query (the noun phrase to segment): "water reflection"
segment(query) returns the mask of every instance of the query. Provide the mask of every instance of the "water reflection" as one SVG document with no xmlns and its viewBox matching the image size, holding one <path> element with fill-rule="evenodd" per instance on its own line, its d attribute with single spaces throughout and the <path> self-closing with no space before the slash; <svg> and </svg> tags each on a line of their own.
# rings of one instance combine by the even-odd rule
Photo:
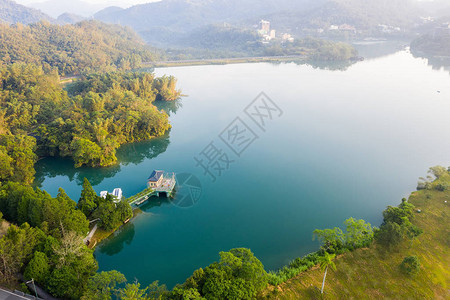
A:
<svg viewBox="0 0 450 300">
<path fill-rule="evenodd" d="M 49 157 L 50 158 L 45 158 L 37 162 L 35 166 L 36 172 L 34 185 L 38 187 L 42 187 L 42 184 L 46 178 L 53 178 L 57 176 L 67 176 L 71 182 L 75 180 L 78 185 L 82 184 L 85 177 L 89 180 L 92 185 L 96 185 L 102 182 L 106 178 L 110 178 L 120 171 L 120 167 L 119 165 L 103 168 L 93 168 L 85 167 L 75 168 L 73 160 L 69 158 Z"/>
<path fill-rule="evenodd" d="M 123 249 L 125 245 L 131 245 L 135 235 L 135 226 L 133 222 L 129 222 L 131 223 L 126 224 L 112 235 L 105 240 L 100 243 L 97 247 L 97 251 L 108 256 L 112 256 L 118 253 Z M 151 215 L 149 212 L 152 208 L 170 204 L 170 201 L 166 198 L 152 197 L 134 212 L 137 217 L 142 214 Z"/>
<path fill-rule="evenodd" d="M 321 61 L 308 61 L 307 64 L 311 66 L 315 69 L 325 70 L 336 71 L 345 71 L 352 65 L 356 63 L 356 61 L 337 61 L 333 62 Z"/>
<path fill-rule="evenodd" d="M 152 140 L 134 143 L 124 145 L 118 149 L 116 155 L 121 165 L 136 164 L 140 163 L 146 159 L 151 159 L 155 158 L 166 151 L 170 143 L 170 129 L 166 134 L 161 137 L 156 138 L 152 139 Z"/>
<path fill-rule="evenodd" d="M 135 235 L 135 225 L 131 222 L 126 224 L 107 239 L 98 246 L 97 249 L 99 252 L 110 256 L 114 255 L 120 252 L 123 248 L 125 244 L 130 245 Z"/>
<path fill-rule="evenodd" d="M 166 151 L 170 143 L 170 130 L 163 136 L 147 141 L 123 145 L 118 149 L 116 154 L 119 164 L 110 167 L 100 168 L 93 168 L 87 167 L 75 168 L 73 159 L 66 158 L 51 157 L 40 160 L 35 166 L 36 171 L 35 180 L 35 186 L 41 187 L 46 178 L 53 178 L 57 176 L 67 176 L 71 182 L 75 180 L 76 184 L 81 186 L 85 177 L 94 186 L 99 184 L 106 178 L 112 178 L 121 170 L 121 166 L 131 164 L 138 164 L 147 159 L 151 159 L 155 158 Z"/>
<path fill-rule="evenodd" d="M 450 57 L 439 56 L 435 56 L 427 55 L 423 53 L 416 53 L 412 51 L 413 56 L 416 58 L 423 58 L 427 59 L 427 64 L 432 67 L 433 70 L 440 70 L 442 69 L 450 72 Z"/>
<path fill-rule="evenodd" d="M 409 41 L 363 41 L 353 43 L 353 45 L 358 52 L 358 55 L 363 57 L 367 60 L 375 59 L 387 56 L 398 52 L 403 50 L 409 46 Z"/>
<path fill-rule="evenodd" d="M 149 200 L 139 207 L 139 211 L 142 212 L 147 212 L 151 211 L 152 208 L 157 207 L 161 207 L 159 206 L 170 204 L 170 202 L 168 198 L 158 197 L 151 197 Z"/>
<path fill-rule="evenodd" d="M 316 69 L 336 71 L 344 71 L 346 70 L 352 65 L 357 62 L 351 61 L 323 61 L 303 60 L 290 60 L 286 61 L 279 61 L 269 62 L 272 64 L 279 65 L 289 63 L 293 63 L 297 65 L 309 65 Z"/>
<path fill-rule="evenodd" d="M 182 104 L 181 99 L 177 99 L 179 100 L 171 101 L 155 101 L 153 104 L 160 110 L 164 110 L 169 116 L 176 113 L 181 107 L 182 109 Z"/>
</svg>

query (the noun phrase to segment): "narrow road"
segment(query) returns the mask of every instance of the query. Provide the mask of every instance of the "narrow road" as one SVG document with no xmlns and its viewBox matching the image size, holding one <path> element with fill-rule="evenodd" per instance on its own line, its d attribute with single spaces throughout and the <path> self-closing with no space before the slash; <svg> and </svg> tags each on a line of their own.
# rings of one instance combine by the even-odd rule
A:
<svg viewBox="0 0 450 300">
<path fill-rule="evenodd" d="M 97 229 L 97 224 L 95 224 L 95 225 L 84 240 L 83 241 L 85 245 L 88 241 L 90 241 L 93 236 L 95 233 Z"/>
</svg>

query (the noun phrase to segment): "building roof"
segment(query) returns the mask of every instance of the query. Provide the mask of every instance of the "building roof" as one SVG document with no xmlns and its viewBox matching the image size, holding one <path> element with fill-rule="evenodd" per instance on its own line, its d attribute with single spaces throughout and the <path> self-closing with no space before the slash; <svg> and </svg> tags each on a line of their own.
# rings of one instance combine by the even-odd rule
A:
<svg viewBox="0 0 450 300">
<path fill-rule="evenodd" d="M 148 181 L 152 182 L 156 182 L 163 176 L 164 172 L 159 170 L 154 170 L 148 179 Z"/>
</svg>

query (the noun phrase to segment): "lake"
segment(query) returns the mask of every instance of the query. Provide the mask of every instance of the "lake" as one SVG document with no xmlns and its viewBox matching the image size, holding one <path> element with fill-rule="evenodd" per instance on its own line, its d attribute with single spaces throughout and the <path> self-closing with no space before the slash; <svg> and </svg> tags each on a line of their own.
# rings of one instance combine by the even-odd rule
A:
<svg viewBox="0 0 450 300">
<path fill-rule="evenodd" d="M 450 128 L 450 71 L 430 66 L 426 59 L 415 58 L 406 50 L 393 50 L 380 56 L 369 54 L 370 59 L 350 65 L 331 66 L 268 63 L 179 67 L 154 70 L 157 75 L 176 75 L 180 87 L 187 96 L 176 103 L 166 105 L 173 128 L 166 136 L 147 142 L 125 145 L 118 150 L 119 165 L 105 169 L 73 168 L 73 162 L 65 159 L 43 159 L 37 165 L 37 184 L 55 196 L 60 185 L 76 201 L 79 197 L 83 178 L 88 177 L 97 192 L 121 187 L 127 197 L 145 188 L 147 178 L 154 169 L 191 174 L 198 179 L 192 206 L 180 207 L 170 202 L 155 200 L 142 206 L 142 212 L 112 237 L 100 244 L 95 253 L 101 271 L 115 269 L 125 274 L 129 282 L 138 279 L 143 286 L 157 280 L 171 287 L 184 281 L 196 269 L 218 260 L 218 253 L 237 247 L 249 247 L 269 270 L 277 269 L 295 258 L 316 250 L 319 244 L 311 238 L 314 229 L 341 226 L 348 217 L 361 218 L 377 226 L 382 222 L 381 212 L 388 205 L 396 205 L 416 188 L 418 177 L 426 175 L 428 168 L 435 165 L 450 166 L 450 141 L 448 133 Z M 265 105 L 259 105 L 260 116 L 244 113 L 247 107 L 254 109 L 252 102 L 262 92 L 266 93 Z M 212 156 L 214 150 L 222 168 L 212 167 L 206 172 L 198 162 Z M 175 201 L 187 195 L 180 190 Z"/>
</svg>

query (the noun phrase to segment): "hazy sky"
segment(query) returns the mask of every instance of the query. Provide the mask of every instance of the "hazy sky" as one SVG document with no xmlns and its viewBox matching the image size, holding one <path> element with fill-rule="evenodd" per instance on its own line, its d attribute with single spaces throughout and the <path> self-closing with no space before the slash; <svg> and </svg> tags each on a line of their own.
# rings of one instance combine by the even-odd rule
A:
<svg viewBox="0 0 450 300">
<path fill-rule="evenodd" d="M 109 4 L 106 6 L 113 5 L 118 5 L 123 7 L 127 7 L 138 4 L 153 2 L 158 1 L 156 0 L 105 0 L 82 0 L 82 1 L 94 4 Z M 16 0 L 16 2 L 22 4 L 26 5 L 26 4 L 42 2 L 46 2 L 46 0 Z M 60 0 L 61 2 L 64 1 L 69 1 L 70 3 L 70 0 Z"/>
</svg>

